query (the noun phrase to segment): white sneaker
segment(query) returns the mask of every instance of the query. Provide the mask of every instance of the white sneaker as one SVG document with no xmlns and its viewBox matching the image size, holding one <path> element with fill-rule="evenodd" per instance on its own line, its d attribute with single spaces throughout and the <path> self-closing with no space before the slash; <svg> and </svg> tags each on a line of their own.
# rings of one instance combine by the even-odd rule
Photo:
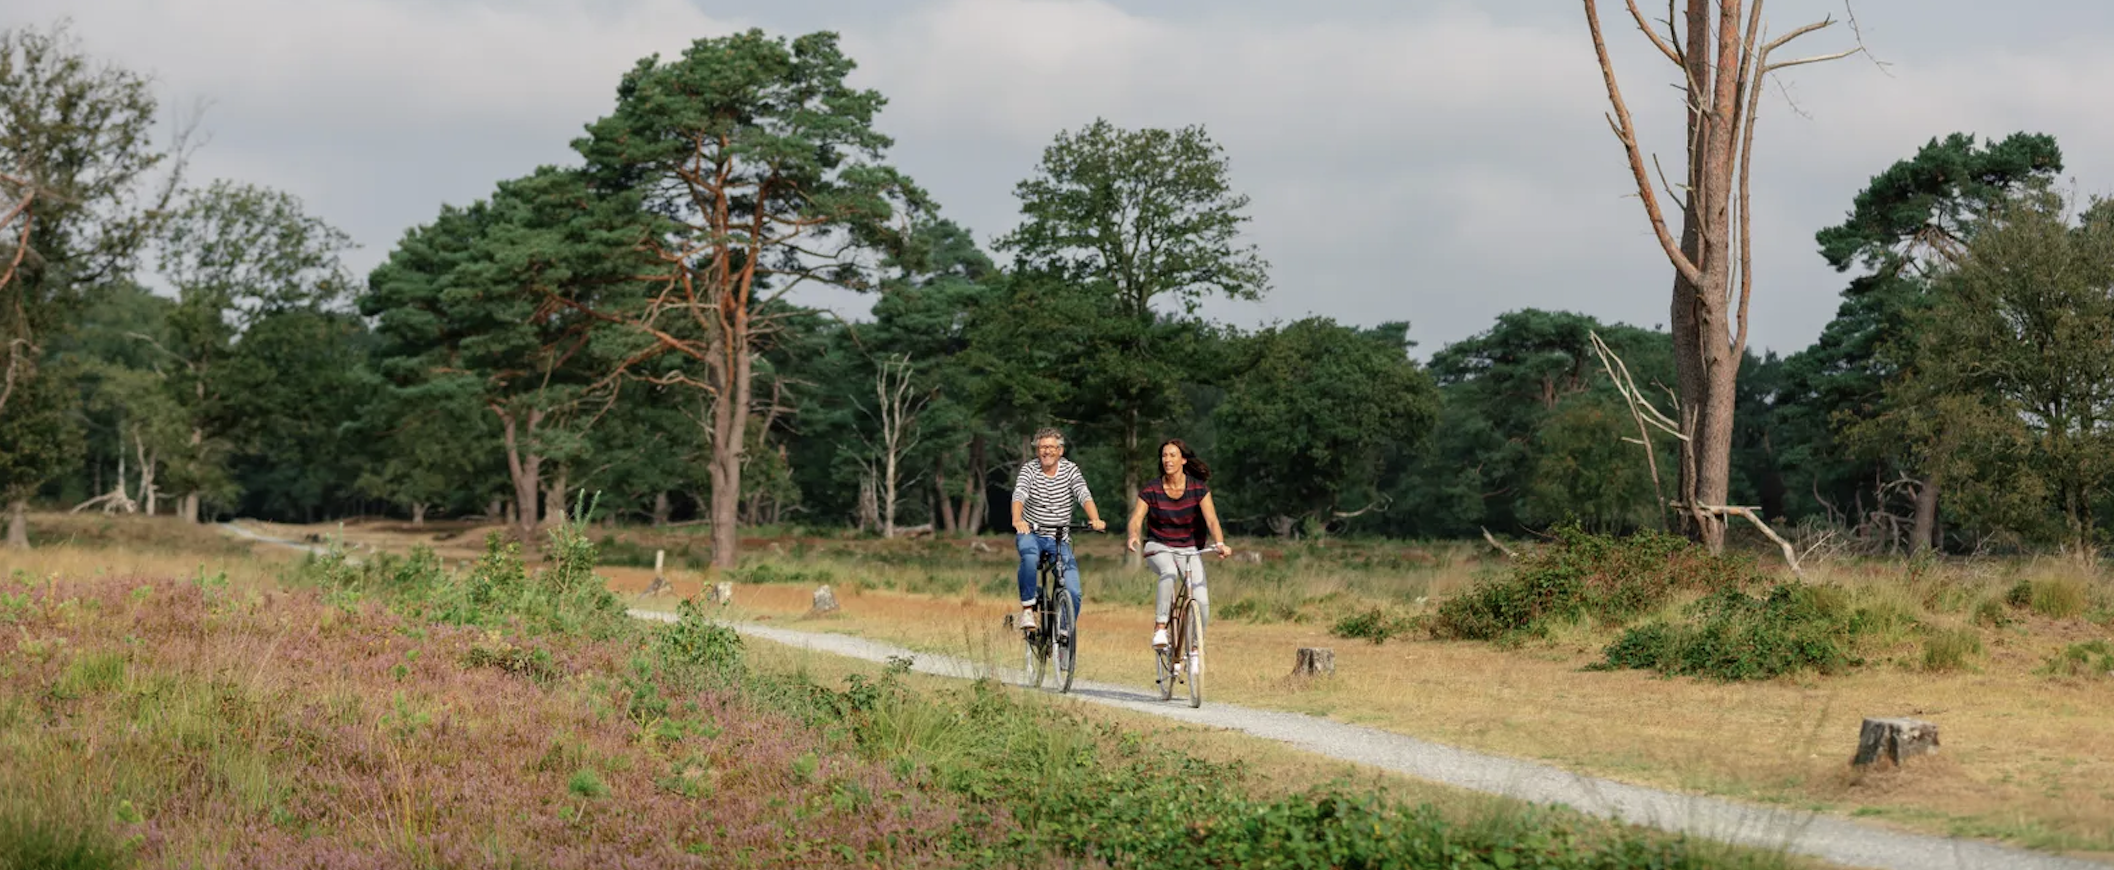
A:
<svg viewBox="0 0 2114 870">
<path fill-rule="evenodd" d="M 1170 642 L 1170 638 L 1167 629 L 1163 628 L 1157 628 L 1154 632 L 1152 638 L 1152 646 L 1155 648 L 1164 648 L 1168 646 Z"/>
<path fill-rule="evenodd" d="M 1020 629 L 1024 630 L 1034 630 L 1037 626 L 1037 621 L 1035 611 L 1031 608 L 1023 609 L 1022 614 L 1017 624 Z"/>
</svg>

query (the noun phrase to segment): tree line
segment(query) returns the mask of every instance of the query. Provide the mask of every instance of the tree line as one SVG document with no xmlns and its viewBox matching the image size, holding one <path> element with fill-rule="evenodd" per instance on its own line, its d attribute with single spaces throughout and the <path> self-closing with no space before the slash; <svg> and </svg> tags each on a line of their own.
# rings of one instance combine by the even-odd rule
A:
<svg viewBox="0 0 2114 870">
<path fill-rule="evenodd" d="M 645 57 L 617 82 L 612 106 L 570 143 L 577 161 L 533 169 L 407 230 L 363 281 L 342 264 L 351 241 L 291 195 L 231 178 L 191 183 L 185 143 L 150 139 L 158 106 L 144 76 L 87 56 L 62 25 L 0 33 L 0 340 L 0 492 L 10 507 L 10 541 L 27 544 L 27 506 L 310 521 L 357 514 L 495 518 L 526 538 L 597 492 L 603 518 L 710 525 L 715 563 L 735 564 L 742 528 L 798 526 L 972 534 L 994 526 L 1030 432 L 1058 425 L 1103 501 L 1127 502 L 1162 437 L 1183 437 L 1212 460 L 1228 524 L 1256 535 L 1433 538 L 1529 533 L 1569 521 L 1607 532 L 1678 525 L 1684 430 L 1654 423 L 1681 417 L 1674 336 L 1574 311 L 1518 310 L 1418 362 L 1408 323 L 1346 324 L 1320 316 L 1244 330 L 1197 314 L 1207 296 L 1252 300 L 1276 292 L 1269 263 L 1240 233 L 1250 213 L 1225 154 L 1202 127 L 1125 129 L 1102 120 L 1058 134 L 1015 188 L 1021 220 L 984 247 L 888 159 L 881 94 L 846 84 L 853 65 L 829 32 L 784 38 L 756 31 L 695 41 L 678 58 Z M 2050 136 L 2021 133 L 1996 141 L 1949 134 L 1874 176 L 1838 224 L 1816 232 L 1818 253 L 1848 277 L 1838 314 L 1811 346 L 1785 357 L 1739 348 L 1725 497 L 1781 525 L 1817 528 L 1872 549 L 2096 548 L 2114 485 L 2102 434 L 2114 378 L 2114 211 L 2060 192 L 2061 154 Z M 871 315 L 851 321 L 798 303 L 802 288 L 827 285 L 867 293 Z"/>
</svg>

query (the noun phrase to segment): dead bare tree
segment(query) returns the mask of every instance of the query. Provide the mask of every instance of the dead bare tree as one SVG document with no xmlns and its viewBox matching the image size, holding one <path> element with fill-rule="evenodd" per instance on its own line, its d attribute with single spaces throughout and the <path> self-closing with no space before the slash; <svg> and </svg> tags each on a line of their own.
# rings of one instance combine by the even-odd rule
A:
<svg viewBox="0 0 2114 870">
<path fill-rule="evenodd" d="M 1584 11 L 1612 110 L 1606 118 L 1624 150 L 1648 222 L 1675 271 L 1671 305 L 1681 444 L 1677 499 L 1690 534 L 1715 552 L 1722 551 L 1728 516 L 1706 506 L 1725 504 L 1728 494 L 1737 372 L 1746 347 L 1752 283 L 1749 192 L 1753 131 L 1763 85 L 1770 74 L 1790 67 L 1842 58 L 1864 51 L 1862 44 L 1836 53 L 1777 60 L 1774 53 L 1799 38 L 1835 24 L 1831 16 L 1770 38 L 1761 0 L 1686 0 L 1682 29 L 1675 28 L 1675 3 L 1670 0 L 1664 34 L 1654 29 L 1633 0 L 1624 0 L 1631 18 L 1655 48 L 1683 74 L 1677 89 L 1685 101 L 1687 174 L 1678 191 L 1667 181 L 1655 155 L 1650 160 L 1668 197 L 1681 197 L 1682 219 L 1678 239 L 1666 220 L 1631 113 L 1624 99 L 1605 42 L 1595 0 L 1584 0 Z"/>
<path fill-rule="evenodd" d="M 1623 437 L 1623 441 L 1641 445 L 1645 452 L 1661 510 L 1670 507 L 1696 514 L 1708 515 L 1722 523 L 1732 516 L 1741 516 L 1781 549 L 1786 563 L 1797 576 L 1803 576 L 1799 555 L 1794 547 L 1771 528 L 1761 516 L 1759 508 L 1695 503 L 1667 503 L 1661 487 L 1651 429 L 1655 428 L 1674 437 L 1686 448 L 1690 436 L 1677 427 L 1673 420 L 1657 409 L 1637 387 L 1626 365 L 1596 333 L 1589 331 L 1590 341 L 1615 387 L 1623 397 L 1640 431 L 1638 438 Z"/>
<path fill-rule="evenodd" d="M 900 493 L 902 458 L 920 442 L 918 417 L 932 397 L 931 391 L 918 391 L 913 384 L 914 371 L 909 354 L 897 354 L 876 360 L 875 391 L 876 405 L 867 411 L 877 424 L 874 437 L 861 436 L 868 446 L 870 473 L 877 485 L 879 520 L 883 537 L 895 537 L 895 515 Z"/>
</svg>

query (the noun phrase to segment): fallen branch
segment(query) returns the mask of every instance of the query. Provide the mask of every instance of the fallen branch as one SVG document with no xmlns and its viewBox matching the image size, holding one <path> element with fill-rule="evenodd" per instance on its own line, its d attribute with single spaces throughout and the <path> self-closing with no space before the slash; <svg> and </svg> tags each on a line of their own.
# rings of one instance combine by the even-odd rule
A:
<svg viewBox="0 0 2114 870">
<path fill-rule="evenodd" d="M 1775 532 L 1758 514 L 1759 509 L 1739 506 L 1689 505 L 1677 505 L 1672 507 L 1721 517 L 1738 516 L 1745 518 L 1764 535 L 1779 546 L 1788 566 L 1795 575 L 1804 580 L 1805 576 L 1794 548 L 1790 543 Z"/>
<path fill-rule="evenodd" d="M 1518 559 L 1519 555 L 1514 551 L 1500 543 L 1485 527 L 1479 527 L 1482 531 L 1483 538 L 1495 549 L 1501 552 L 1509 558 Z"/>
</svg>

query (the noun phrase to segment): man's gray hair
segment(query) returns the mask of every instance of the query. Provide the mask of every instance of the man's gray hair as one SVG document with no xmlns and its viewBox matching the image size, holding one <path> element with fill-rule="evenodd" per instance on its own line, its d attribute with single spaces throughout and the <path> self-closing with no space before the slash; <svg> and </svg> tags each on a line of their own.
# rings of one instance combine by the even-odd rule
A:
<svg viewBox="0 0 2114 870">
<path fill-rule="evenodd" d="M 1053 438 L 1058 441 L 1060 446 L 1064 446 L 1066 442 L 1064 435 L 1056 428 L 1046 427 L 1036 432 L 1031 441 L 1031 445 L 1039 444 L 1043 440 L 1049 438 Z"/>
</svg>

